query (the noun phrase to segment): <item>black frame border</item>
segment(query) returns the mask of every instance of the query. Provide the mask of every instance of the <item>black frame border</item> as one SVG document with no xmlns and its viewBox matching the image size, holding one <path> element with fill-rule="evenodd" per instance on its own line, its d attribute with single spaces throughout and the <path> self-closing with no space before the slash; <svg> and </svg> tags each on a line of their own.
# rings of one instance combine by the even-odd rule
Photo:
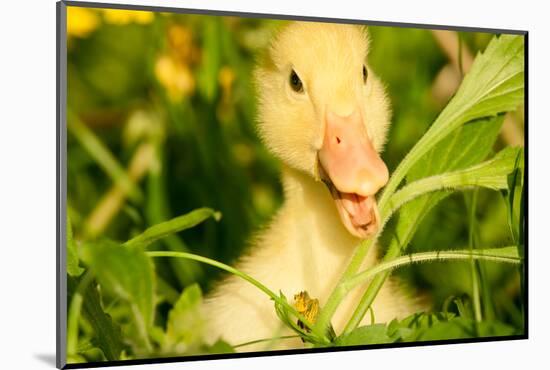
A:
<svg viewBox="0 0 550 370">
<path fill-rule="evenodd" d="M 57 136 L 56 147 L 56 208 L 56 305 L 56 367 L 60 369 L 72 369 L 198 361 L 291 355 L 364 350 L 373 349 L 418 347 L 425 346 L 493 342 L 529 339 L 529 308 L 528 292 L 529 288 L 528 257 L 529 252 L 528 243 L 529 230 L 528 216 L 528 176 L 529 158 L 528 154 L 529 128 L 529 87 L 528 47 L 529 31 L 525 30 L 415 23 L 290 15 L 204 9 L 196 9 L 161 6 L 121 4 L 61 0 L 56 3 L 56 129 Z M 524 153 L 525 157 L 524 188 L 524 215 L 525 219 L 524 252 L 524 333 L 519 335 L 414 342 L 362 345 L 356 346 L 247 352 L 138 359 L 66 364 L 67 299 L 66 256 L 66 163 L 67 159 L 66 144 L 67 53 L 66 44 L 66 6 L 94 8 L 148 11 L 187 14 L 242 17 L 281 20 L 310 21 L 422 29 L 523 35 L 524 39 Z"/>
</svg>

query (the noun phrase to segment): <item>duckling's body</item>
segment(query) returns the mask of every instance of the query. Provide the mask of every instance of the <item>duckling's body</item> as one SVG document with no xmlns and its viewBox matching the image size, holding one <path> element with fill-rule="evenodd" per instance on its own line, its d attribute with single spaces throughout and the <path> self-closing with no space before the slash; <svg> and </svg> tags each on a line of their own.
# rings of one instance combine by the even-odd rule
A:
<svg viewBox="0 0 550 370">
<path fill-rule="evenodd" d="M 256 74 L 260 103 L 259 131 L 266 145 L 283 163 L 282 179 L 285 202 L 267 228 L 256 236 L 247 255 L 242 258 L 236 267 L 250 275 L 275 292 L 282 291 L 289 300 L 298 292 L 307 291 L 312 298 L 317 298 L 322 307 L 341 276 L 361 239 L 369 236 L 377 229 L 378 217 L 374 194 L 387 180 L 387 172 L 377 153 L 383 145 L 389 123 L 389 106 L 382 85 L 367 69 L 368 40 L 363 29 L 357 26 L 296 22 L 285 28 L 276 39 Z M 284 328 L 275 313 L 273 301 L 256 287 L 236 276 L 229 276 L 217 286 L 203 304 L 207 321 L 206 340 L 211 343 L 221 338 L 234 345 L 256 340 L 293 334 L 288 328 Z M 418 307 L 390 278 L 375 299 L 373 306 L 376 322 L 385 322 L 416 312 Z M 333 317 L 332 323 L 336 333 L 340 333 L 354 310 L 365 287 L 350 292 Z M 295 338 L 244 346 L 238 350 L 248 351 L 304 347 L 301 340 Z M 376 262 L 376 249 L 372 248 L 361 269 L 371 266 Z M 368 316 L 363 322 L 371 323 Z"/>
<path fill-rule="evenodd" d="M 324 184 L 313 180 L 295 170 L 286 168 L 283 172 L 283 181 L 285 192 L 285 202 L 267 229 L 258 235 L 248 255 L 242 258 L 236 267 L 250 275 L 275 292 L 282 291 L 291 303 L 293 295 L 305 289 L 312 298 L 318 298 L 322 307 L 346 267 L 354 249 L 361 240 L 350 235 L 340 221 L 332 199 Z M 236 276 L 228 276 L 207 299 L 204 306 L 207 322 L 206 339 L 212 343 L 221 338 L 234 345 L 260 339 L 295 334 L 283 327 L 275 312 L 273 301 L 256 287 Z M 417 307 L 398 285 L 390 279 L 384 285 L 373 304 L 376 322 L 387 322 L 395 318 L 402 318 L 416 311 Z M 340 333 L 353 311 L 364 289 L 352 291 L 333 317 L 332 323 L 336 333 Z M 304 348 L 300 339 L 286 339 L 270 343 L 262 343 L 241 347 L 241 351 L 253 351 L 271 349 Z M 376 251 L 372 249 L 365 262 L 363 269 L 376 261 Z M 366 315 L 363 323 L 370 323 L 370 315 Z"/>
</svg>

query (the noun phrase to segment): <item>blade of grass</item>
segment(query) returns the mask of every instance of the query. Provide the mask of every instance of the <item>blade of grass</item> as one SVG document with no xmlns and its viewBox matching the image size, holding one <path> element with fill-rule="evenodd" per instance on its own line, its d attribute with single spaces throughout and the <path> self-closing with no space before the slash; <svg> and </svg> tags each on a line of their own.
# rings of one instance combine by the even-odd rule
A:
<svg viewBox="0 0 550 370">
<path fill-rule="evenodd" d="M 139 246 L 144 247 L 160 239 L 172 234 L 195 226 L 212 217 L 218 222 L 221 218 L 221 213 L 208 208 L 201 208 L 192 211 L 186 214 L 152 226 L 147 229 L 142 233 L 123 244 L 127 247 Z"/>
<path fill-rule="evenodd" d="M 147 197 L 145 207 L 145 214 L 150 226 L 156 224 L 169 220 L 172 216 L 166 181 L 166 169 L 167 165 L 165 152 L 166 148 L 165 129 L 164 125 L 159 124 L 159 133 L 155 137 L 153 141 L 154 149 L 154 164 L 150 169 L 147 180 Z M 181 287 L 189 286 L 187 285 L 201 280 L 204 275 L 203 266 L 199 263 L 194 261 L 181 259 L 170 259 L 170 263 Z M 177 233 L 166 237 L 161 242 L 168 250 L 178 252 L 188 252 L 190 251 L 184 240 Z M 151 249 L 165 249 L 153 245 Z"/>
<path fill-rule="evenodd" d="M 138 201 L 143 199 L 143 195 L 139 189 L 128 176 L 124 168 L 106 146 L 102 142 L 70 109 L 67 113 L 67 129 L 79 142 L 97 163 L 115 183 L 125 190 L 132 200 Z"/>
<path fill-rule="evenodd" d="M 85 221 L 84 233 L 87 238 L 93 239 L 102 233 L 123 206 L 128 194 L 126 189 L 115 183 L 105 194 L 101 199 Z M 138 183 L 151 167 L 153 155 L 153 147 L 148 143 L 142 143 L 136 150 L 130 162 L 127 172 L 128 176 L 133 183 Z"/>
</svg>

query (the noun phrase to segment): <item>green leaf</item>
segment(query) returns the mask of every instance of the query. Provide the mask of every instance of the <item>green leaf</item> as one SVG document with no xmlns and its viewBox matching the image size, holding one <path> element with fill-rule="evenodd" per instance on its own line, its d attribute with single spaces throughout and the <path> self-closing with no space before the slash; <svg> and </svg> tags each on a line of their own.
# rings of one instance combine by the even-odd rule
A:
<svg viewBox="0 0 550 370">
<path fill-rule="evenodd" d="M 446 322 L 438 322 L 418 335 L 414 335 L 408 340 L 418 341 L 422 341 L 448 339 L 475 338 L 481 337 L 508 336 L 517 334 L 514 328 L 497 321 L 488 321 L 476 322 L 475 320 L 463 318 L 455 318 Z"/>
<path fill-rule="evenodd" d="M 437 312 L 439 313 L 416 313 L 400 321 L 394 320 L 387 325 L 383 324 L 378 324 L 359 327 L 347 334 L 340 336 L 334 341 L 334 345 L 339 346 L 374 344 L 400 342 L 411 342 L 433 340 L 443 340 L 465 338 L 490 337 L 495 336 L 507 336 L 516 334 L 515 329 L 503 323 L 496 321 L 489 321 L 477 322 L 469 318 L 457 317 L 453 314 Z"/>
<path fill-rule="evenodd" d="M 144 247 L 154 242 L 171 234 L 194 227 L 212 216 L 215 220 L 219 220 L 222 217 L 220 213 L 208 208 L 201 208 L 192 211 L 186 214 L 152 226 L 139 235 L 128 241 L 124 245 L 127 247 L 133 247 L 137 246 Z"/>
<path fill-rule="evenodd" d="M 402 320 L 393 320 L 388 326 L 387 331 L 387 335 L 397 342 L 411 342 L 433 340 L 440 340 L 499 336 L 507 336 L 516 334 L 515 329 L 501 322 L 495 321 L 487 321 L 477 322 L 471 318 L 461 317 L 457 317 L 451 313 L 436 312 L 438 313 L 416 313 Z"/>
<path fill-rule="evenodd" d="M 455 97 L 447 107 L 441 117 L 442 122 L 453 117 L 455 121 L 461 121 L 465 122 L 480 117 L 494 115 L 498 113 L 513 110 L 523 102 L 524 96 L 524 37 L 516 35 L 502 35 L 493 38 L 485 51 L 477 56 L 471 70 L 466 76 Z"/>
<path fill-rule="evenodd" d="M 484 53 L 478 54 L 469 73 L 467 74 L 454 97 L 441 113 L 425 135 L 421 138 L 400 164 L 392 176 L 382 195 L 380 203 L 384 203 L 390 197 L 413 166 L 418 166 L 418 160 L 456 129 L 467 122 L 513 110 L 523 103 L 524 89 L 524 36 L 510 35 L 503 35 L 493 38 Z"/>
<path fill-rule="evenodd" d="M 477 163 L 487 157 L 497 137 L 503 122 L 503 117 L 495 117 L 471 122 L 462 126 L 448 137 L 432 148 L 411 170 L 407 177 L 407 182 L 411 182 L 425 177 L 443 173 L 449 171 L 465 168 Z M 420 223 L 428 212 L 440 201 L 451 193 L 446 191 L 440 191 L 421 196 L 401 207 L 399 214 L 399 218 L 395 227 L 394 237 L 390 243 L 390 249 L 399 250 L 406 247 Z"/>
<path fill-rule="evenodd" d="M 91 267 L 95 273 L 101 286 L 123 300 L 128 304 L 142 345 L 149 349 L 150 345 L 147 331 L 151 328 L 153 322 L 155 301 L 154 299 L 155 285 L 154 266 L 151 260 L 141 248 L 126 248 L 114 242 L 105 240 L 87 246 Z"/>
<path fill-rule="evenodd" d="M 67 212 L 67 231 L 66 229 L 67 235 L 67 273 L 71 276 L 76 277 L 81 275 L 84 270 L 83 268 L 79 266 L 79 260 L 76 248 L 76 244 L 73 238 L 72 228 L 71 224 L 70 219 Z"/>
<path fill-rule="evenodd" d="M 413 314 L 406 318 L 399 321 L 396 319 L 392 320 L 388 326 L 388 336 L 392 337 L 396 341 L 402 342 L 403 341 L 411 341 L 422 333 L 427 330 L 435 324 L 443 321 L 447 321 L 455 317 L 455 315 L 451 313 L 438 312 L 436 313 L 425 313 L 421 312 Z"/>
<path fill-rule="evenodd" d="M 203 351 L 206 353 L 210 354 L 229 353 L 234 353 L 235 351 L 233 347 L 229 344 L 223 340 L 219 340 L 212 345 L 213 346 L 206 347 Z"/>
<path fill-rule="evenodd" d="M 202 299 L 201 289 L 196 283 L 189 286 L 185 289 L 168 315 L 168 319 L 165 338 L 164 339 L 163 350 L 166 352 L 188 352 L 190 348 L 194 348 L 198 346 L 202 340 L 201 336 L 204 326 L 204 322 L 200 312 L 200 306 Z"/>
<path fill-rule="evenodd" d="M 112 320 L 111 316 L 105 313 L 102 307 L 96 284 L 89 284 L 83 293 L 83 303 L 81 309 L 81 316 L 89 323 L 93 330 L 95 339 L 97 346 L 101 349 L 107 360 L 118 360 L 124 347 L 122 339 L 121 328 Z M 67 281 L 69 296 L 71 296 L 76 290 L 79 282 L 77 278 L 69 277 Z"/>
<path fill-rule="evenodd" d="M 509 177 L 516 165 L 518 156 L 521 156 L 522 148 L 507 147 L 491 159 L 480 164 L 462 170 L 445 173 L 428 177 L 412 182 L 395 193 L 389 201 L 389 207 L 392 213 L 402 205 L 424 194 L 438 190 L 458 190 L 473 187 L 482 187 L 494 190 L 505 189 L 508 187 Z"/>
<path fill-rule="evenodd" d="M 494 117 L 471 122 L 462 126 L 448 137 L 435 146 L 412 168 L 407 178 L 408 183 L 425 177 L 442 173 L 453 170 L 462 169 L 477 163 L 485 158 L 490 152 L 502 125 L 503 117 Z M 392 239 L 390 243 L 389 250 L 395 251 L 393 257 L 401 250 L 405 250 L 416 230 L 428 212 L 438 203 L 449 195 L 450 191 L 437 191 L 419 197 L 401 207 L 399 213 L 399 218 L 396 224 Z"/>
<path fill-rule="evenodd" d="M 508 222 L 510 227 L 513 239 L 516 244 L 523 244 L 523 214 L 524 204 L 523 189 L 524 167 L 524 155 L 522 150 L 520 153 L 517 153 L 514 163 L 514 169 L 512 173 L 510 173 L 507 179 L 507 190 L 506 194 L 507 198 Z"/>
<path fill-rule="evenodd" d="M 335 340 L 334 344 L 337 346 L 346 346 L 370 344 L 389 343 L 396 341 L 387 334 L 387 328 L 385 324 L 375 324 L 373 325 L 363 326 L 357 328 L 348 334 L 339 337 Z"/>
</svg>

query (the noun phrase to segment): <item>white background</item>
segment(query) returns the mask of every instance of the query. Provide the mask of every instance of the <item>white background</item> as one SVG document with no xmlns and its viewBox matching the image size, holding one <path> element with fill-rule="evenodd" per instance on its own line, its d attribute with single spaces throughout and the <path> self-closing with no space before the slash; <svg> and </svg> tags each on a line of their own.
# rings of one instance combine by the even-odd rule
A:
<svg viewBox="0 0 550 370">
<path fill-rule="evenodd" d="M 12 369 L 30 369 L 53 368 L 55 361 L 55 197 L 56 191 L 55 132 L 55 0 L 12 0 L 3 2 L 0 20 L 0 249 L 1 296 L 0 301 L 0 367 Z M 543 1 L 389 1 L 310 1 L 284 0 L 256 2 L 251 0 L 211 1 L 157 0 L 111 0 L 115 2 L 195 8 L 392 21 L 517 29 L 529 29 L 529 258 L 529 340 L 507 342 L 377 350 L 213 361 L 127 367 L 133 369 L 153 368 L 158 369 L 241 369 L 310 368 L 356 368 L 367 369 L 403 367 L 429 369 L 477 369 L 548 368 L 548 352 L 550 348 L 548 265 L 550 258 L 546 220 L 548 213 L 549 127 L 548 111 L 549 103 L 550 35 L 548 31 L 548 11 Z"/>
</svg>

